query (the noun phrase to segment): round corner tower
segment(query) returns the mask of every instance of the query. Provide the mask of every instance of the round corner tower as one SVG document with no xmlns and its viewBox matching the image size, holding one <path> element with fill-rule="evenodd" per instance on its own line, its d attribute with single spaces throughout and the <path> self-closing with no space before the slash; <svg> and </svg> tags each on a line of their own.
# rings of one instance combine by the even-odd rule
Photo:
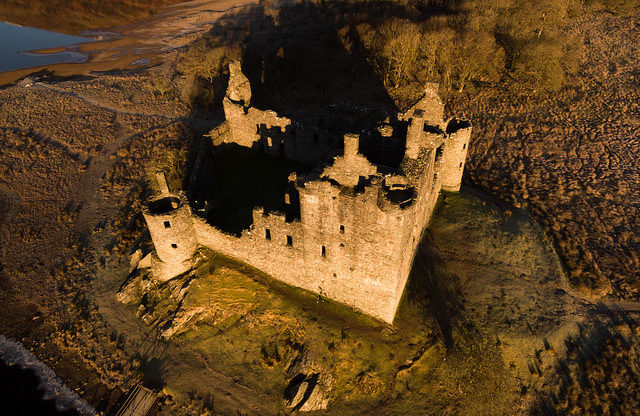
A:
<svg viewBox="0 0 640 416">
<path fill-rule="evenodd" d="M 460 187 L 470 140 L 472 127 L 469 121 L 467 121 L 454 118 L 449 120 L 446 126 L 446 133 L 445 146 L 443 150 L 442 165 L 440 170 L 442 179 L 442 190 L 459 192 Z"/>
<path fill-rule="evenodd" d="M 197 250 L 197 241 L 190 208 L 182 194 L 164 193 L 147 201 L 143 208 L 143 215 L 145 219 L 158 257 L 162 262 L 178 266 L 189 261 Z"/>
</svg>

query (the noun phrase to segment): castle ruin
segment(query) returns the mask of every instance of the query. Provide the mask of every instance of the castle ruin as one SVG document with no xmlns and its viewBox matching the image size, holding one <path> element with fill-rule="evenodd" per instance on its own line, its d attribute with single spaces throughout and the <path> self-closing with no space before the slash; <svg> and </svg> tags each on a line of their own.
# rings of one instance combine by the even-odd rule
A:
<svg viewBox="0 0 640 416">
<path fill-rule="evenodd" d="M 314 292 L 391 323 L 403 293 L 421 235 L 431 216 L 440 190 L 459 191 L 471 130 L 471 123 L 453 118 L 444 121 L 444 105 L 437 93 L 437 84 L 427 84 L 424 95 L 415 105 L 392 121 L 382 123 L 376 131 L 345 135 L 340 141 L 320 126 L 297 123 L 272 111 L 259 110 L 251 104 L 251 87 L 238 62 L 230 64 L 229 85 L 223 103 L 227 123 L 210 135 L 214 147 L 230 144 L 318 166 L 306 175 L 290 174 L 282 211 L 268 211 L 261 207 L 253 208 L 252 224 L 238 235 L 232 235 L 212 225 L 201 215 L 193 213 L 184 194 L 170 192 L 162 175 L 158 176 L 161 192 L 147 202 L 143 212 L 156 250 L 152 263 L 152 272 L 157 279 L 166 280 L 188 271 L 190 260 L 199 245 L 244 262 L 287 284 Z M 401 148 L 404 156 L 396 167 L 371 163 L 362 151 L 363 142 L 382 153 Z"/>
</svg>

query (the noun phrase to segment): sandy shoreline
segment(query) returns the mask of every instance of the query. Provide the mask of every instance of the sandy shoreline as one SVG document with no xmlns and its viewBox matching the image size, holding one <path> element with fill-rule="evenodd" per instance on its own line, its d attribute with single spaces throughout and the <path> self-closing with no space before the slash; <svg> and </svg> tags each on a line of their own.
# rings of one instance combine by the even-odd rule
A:
<svg viewBox="0 0 640 416">
<path fill-rule="evenodd" d="M 75 55 L 83 55 L 87 57 L 85 62 L 71 62 L 34 67 L 4 72 L 0 72 L 0 86 L 12 83 L 31 74 L 44 74 L 65 77 L 125 69 L 151 67 L 163 62 L 162 55 L 178 48 L 185 46 L 207 32 L 220 16 L 235 9 L 247 7 L 258 4 L 252 0 L 196 0 L 164 7 L 161 11 L 142 22 L 115 28 L 102 28 L 83 32 L 82 36 L 97 39 L 97 41 L 74 45 L 68 48 L 60 48 L 36 51 L 33 53 L 71 52 Z"/>
</svg>

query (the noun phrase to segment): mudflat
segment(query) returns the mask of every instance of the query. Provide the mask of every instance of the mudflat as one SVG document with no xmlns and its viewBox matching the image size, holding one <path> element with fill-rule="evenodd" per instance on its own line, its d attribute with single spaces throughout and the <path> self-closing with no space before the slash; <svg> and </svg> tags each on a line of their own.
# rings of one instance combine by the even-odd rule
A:
<svg viewBox="0 0 640 416">
<path fill-rule="evenodd" d="M 93 38 L 94 42 L 80 44 L 65 50 L 85 57 L 84 62 L 76 63 L 71 62 L 40 66 L 12 71 L 0 72 L 0 85 L 11 83 L 32 73 L 42 73 L 59 76 L 84 75 L 95 73 L 136 68 L 147 68 L 157 65 L 164 60 L 160 56 L 190 43 L 208 31 L 220 16 L 234 9 L 255 5 L 256 1 L 242 0 L 195 0 L 188 2 L 161 7 L 146 8 L 144 12 L 135 16 L 139 18 L 146 17 L 143 21 L 105 28 L 95 25 L 114 23 L 110 20 L 95 20 L 81 30 L 82 36 Z M 20 22 L 28 22 L 32 21 L 20 15 L 6 13 L 7 19 Z M 32 24 L 60 30 L 69 29 L 62 25 L 42 25 L 39 19 Z M 115 22 L 123 23 L 124 18 Z M 152 9 L 156 14 L 149 14 Z M 72 28 L 74 34 L 78 29 Z M 78 15 L 79 20 L 84 19 Z"/>
</svg>

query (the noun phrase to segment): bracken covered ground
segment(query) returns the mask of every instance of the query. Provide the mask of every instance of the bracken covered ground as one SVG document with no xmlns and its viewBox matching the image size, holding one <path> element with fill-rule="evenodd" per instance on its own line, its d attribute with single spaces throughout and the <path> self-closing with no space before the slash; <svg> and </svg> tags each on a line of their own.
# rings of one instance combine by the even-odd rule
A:
<svg viewBox="0 0 640 416">
<path fill-rule="evenodd" d="M 500 90 L 480 91 L 475 95 L 454 100 L 451 108 L 460 109 L 474 122 L 474 133 L 466 170 L 469 181 L 508 201 L 526 203 L 554 240 L 574 284 L 595 290 L 595 294 L 611 294 L 637 300 L 640 294 L 639 254 L 640 192 L 639 158 L 640 148 L 640 64 L 638 58 L 640 43 L 640 20 L 635 17 L 600 17 L 577 23 L 569 30 L 579 32 L 584 40 L 584 59 L 577 83 L 552 96 L 528 91 L 519 95 Z"/>
</svg>

